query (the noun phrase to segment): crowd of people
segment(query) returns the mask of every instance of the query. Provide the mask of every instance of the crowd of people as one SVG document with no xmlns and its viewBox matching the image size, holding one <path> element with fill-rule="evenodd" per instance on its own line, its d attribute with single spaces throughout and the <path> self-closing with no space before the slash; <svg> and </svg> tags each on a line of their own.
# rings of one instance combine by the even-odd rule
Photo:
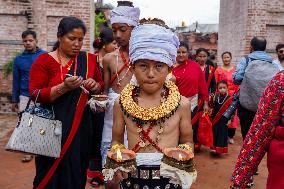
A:
<svg viewBox="0 0 284 189">
<path fill-rule="evenodd" d="M 232 62 L 233 54 L 228 51 L 221 53 L 222 62 L 217 68 L 209 59 L 210 54 L 206 48 L 196 49 L 195 59 L 189 59 L 189 47 L 187 42 L 179 41 L 176 35 L 159 19 L 140 19 L 140 10 L 129 1 L 121 1 L 110 13 L 110 27 L 104 27 L 93 44 L 95 52 L 91 53 L 81 51 L 86 30 L 85 22 L 75 17 L 65 17 L 59 23 L 56 42 L 52 51 L 46 52 L 37 47 L 36 32 L 29 30 L 23 32 L 22 37 L 25 50 L 15 60 L 13 67 L 13 92 L 12 99 L 14 109 L 18 106 L 19 112 L 24 110 L 30 97 L 34 98 L 39 94 L 39 102 L 42 106 L 53 109 L 56 118 L 62 122 L 62 149 L 60 158 L 55 159 L 43 156 L 35 156 L 36 170 L 33 188 L 64 188 L 73 189 L 85 188 L 88 177 L 93 188 L 133 188 L 146 186 L 150 188 L 183 188 L 179 185 L 170 184 L 168 179 L 160 177 L 158 184 L 152 179 L 135 178 L 122 171 L 115 172 L 113 181 L 105 182 L 101 172 L 105 165 L 108 151 L 114 147 L 121 144 L 137 153 L 138 169 L 143 170 L 155 167 L 161 160 L 163 149 L 178 146 L 179 144 L 193 146 L 194 153 L 198 153 L 203 147 L 210 148 L 211 153 L 219 156 L 228 153 L 228 143 L 233 145 L 236 129 L 240 124 L 243 141 L 243 145 L 233 173 L 231 188 L 244 188 L 253 186 L 253 175 L 258 174 L 257 167 L 266 152 L 268 152 L 268 166 L 269 172 L 267 188 L 272 189 L 284 188 L 283 163 L 284 123 L 283 101 L 284 87 L 284 43 L 278 44 L 276 48 L 278 59 L 274 60 L 265 52 L 267 41 L 261 37 L 253 37 L 250 46 L 250 54 L 241 58 L 236 67 Z M 109 99 L 106 107 L 92 109 L 87 103 L 93 95 L 104 95 Z M 21 161 L 28 162 L 33 158 L 26 154 Z"/>
</svg>

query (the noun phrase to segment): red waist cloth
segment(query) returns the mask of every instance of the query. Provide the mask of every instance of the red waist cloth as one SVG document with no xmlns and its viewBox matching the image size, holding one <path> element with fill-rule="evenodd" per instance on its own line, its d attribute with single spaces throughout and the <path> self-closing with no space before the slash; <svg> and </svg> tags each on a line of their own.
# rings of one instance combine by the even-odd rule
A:
<svg viewBox="0 0 284 189">
<path fill-rule="evenodd" d="M 284 187 L 284 137 L 284 127 L 279 126 L 275 128 L 275 133 L 270 145 L 267 156 L 267 164 L 269 173 L 267 181 L 267 188 L 265 189 L 283 189 Z"/>
</svg>

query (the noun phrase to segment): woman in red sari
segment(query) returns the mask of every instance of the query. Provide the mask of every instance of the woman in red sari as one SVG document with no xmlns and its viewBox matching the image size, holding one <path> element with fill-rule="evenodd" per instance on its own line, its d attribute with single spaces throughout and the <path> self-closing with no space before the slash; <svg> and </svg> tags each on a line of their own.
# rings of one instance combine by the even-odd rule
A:
<svg viewBox="0 0 284 189">
<path fill-rule="evenodd" d="M 198 126 L 198 120 L 196 116 L 198 111 L 202 111 L 203 109 L 207 111 L 208 109 L 208 92 L 204 74 L 197 63 L 193 61 L 188 59 L 188 46 L 185 42 L 181 42 L 177 54 L 177 60 L 176 58 L 177 63 L 174 68 L 172 72 L 175 78 L 175 82 L 178 87 L 181 94 L 186 97 L 191 101 L 192 120 L 193 130 L 193 138 L 196 148 L 200 148 L 200 146 L 197 138 Z"/>
<path fill-rule="evenodd" d="M 215 68 L 213 64 L 208 59 L 209 55 L 210 55 L 207 49 L 203 48 L 200 48 L 196 50 L 196 58 L 197 62 L 199 65 L 202 71 L 204 72 L 209 94 L 210 95 L 214 94 L 216 90 L 216 81 L 214 76 Z"/>
<path fill-rule="evenodd" d="M 215 72 L 215 79 L 217 84 L 220 81 L 224 80 L 227 82 L 228 86 L 228 94 L 231 98 L 239 89 L 239 86 L 235 85 L 233 82 L 232 74 L 234 73 L 236 69 L 234 65 L 231 64 L 232 56 L 231 52 L 225 52 L 220 56 L 222 57 L 223 65 L 217 68 Z M 236 129 L 239 123 L 239 120 L 236 112 L 235 114 L 232 118 L 231 121 L 228 126 L 228 139 L 229 143 L 233 144 L 234 142 L 233 138 L 235 134 Z"/>
<path fill-rule="evenodd" d="M 81 189 L 85 188 L 86 180 L 86 172 L 88 167 L 90 148 L 92 133 L 92 116 L 91 111 L 87 103 L 91 93 L 99 92 L 103 84 L 100 72 L 96 62 L 96 58 L 94 55 L 80 51 L 86 31 L 86 27 L 80 19 L 73 17 L 65 17 L 60 21 L 57 34 L 58 40 L 54 47 L 54 51 L 39 56 L 33 65 L 30 72 L 30 94 L 34 97 L 40 90 L 39 101 L 43 107 L 49 108 L 53 107 L 56 119 L 62 121 L 62 148 L 60 157 L 57 159 L 41 156 L 37 156 L 35 160 L 36 166 L 36 175 L 34 181 L 34 188 L 43 189 L 43 188 L 54 189 L 66 188 L 71 189 Z"/>
<path fill-rule="evenodd" d="M 102 159 L 100 149 L 101 148 L 102 134 L 104 123 L 104 119 L 105 113 L 103 112 L 97 111 L 95 112 L 94 113 L 94 117 L 95 123 L 93 129 L 94 135 L 97 137 L 93 137 L 93 144 L 89 166 L 89 168 L 87 172 L 87 176 L 90 180 L 90 185 L 94 188 L 99 188 L 103 186 L 104 185 L 104 181 L 102 173 L 101 174 L 102 168 Z M 96 54 L 97 62 L 96 62 L 100 69 L 102 76 L 102 81 L 103 79 L 103 68 L 102 61 L 104 56 L 108 53 L 110 53 L 117 49 L 117 44 L 115 40 L 114 41 L 113 33 L 112 29 L 108 28 L 109 27 L 104 27 L 100 33 L 99 38 L 94 41 L 93 44 L 94 49 L 98 50 Z"/>
<path fill-rule="evenodd" d="M 277 74 L 268 84 L 260 100 L 257 113 L 246 137 L 239 155 L 232 178 L 232 184 L 231 188 L 240 189 L 244 189 L 250 181 L 258 166 L 267 151 L 267 156 L 268 176 L 266 188 L 269 189 L 284 189 L 284 176 L 283 172 L 284 168 L 284 71 Z"/>
</svg>

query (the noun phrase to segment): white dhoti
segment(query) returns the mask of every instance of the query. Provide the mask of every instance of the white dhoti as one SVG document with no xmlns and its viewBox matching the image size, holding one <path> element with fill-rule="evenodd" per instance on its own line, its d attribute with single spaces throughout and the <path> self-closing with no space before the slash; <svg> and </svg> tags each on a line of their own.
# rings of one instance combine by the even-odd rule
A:
<svg viewBox="0 0 284 189">
<path fill-rule="evenodd" d="M 198 94 L 195 95 L 188 98 L 191 103 L 191 112 L 193 112 L 193 111 L 198 105 Z"/>
</svg>

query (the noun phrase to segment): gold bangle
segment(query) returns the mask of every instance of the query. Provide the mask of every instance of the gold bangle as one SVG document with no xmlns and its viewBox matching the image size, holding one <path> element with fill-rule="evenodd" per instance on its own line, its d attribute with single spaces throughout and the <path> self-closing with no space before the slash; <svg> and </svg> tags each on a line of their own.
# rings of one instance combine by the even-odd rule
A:
<svg viewBox="0 0 284 189">
<path fill-rule="evenodd" d="M 180 144 L 178 147 L 182 149 L 189 150 L 187 151 L 192 151 L 192 148 L 187 144 Z"/>
<path fill-rule="evenodd" d="M 119 149 L 126 149 L 126 147 L 122 144 L 114 144 L 114 146 L 113 144 L 110 150 L 110 151 L 114 153 Z"/>
</svg>

